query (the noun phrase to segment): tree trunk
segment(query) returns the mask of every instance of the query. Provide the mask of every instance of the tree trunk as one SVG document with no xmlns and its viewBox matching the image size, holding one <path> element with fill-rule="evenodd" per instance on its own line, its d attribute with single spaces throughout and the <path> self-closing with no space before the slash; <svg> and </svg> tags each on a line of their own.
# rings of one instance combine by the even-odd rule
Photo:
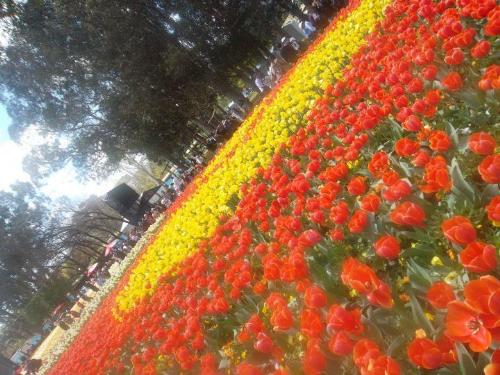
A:
<svg viewBox="0 0 500 375">
<path fill-rule="evenodd" d="M 231 99 L 235 102 L 241 101 L 245 103 L 249 103 L 247 99 L 243 95 L 243 94 L 230 83 L 229 83 L 227 79 L 222 77 L 216 72 L 214 72 L 213 80 L 212 80 L 215 85 L 216 89 L 220 91 L 221 94 Z"/>
<path fill-rule="evenodd" d="M 159 179 L 155 176 L 145 167 L 143 165 L 132 158 L 130 157 L 129 157 L 125 160 L 127 160 L 136 166 L 141 170 L 145 172 L 149 177 L 159 184 L 163 184 L 163 181 Z"/>
</svg>

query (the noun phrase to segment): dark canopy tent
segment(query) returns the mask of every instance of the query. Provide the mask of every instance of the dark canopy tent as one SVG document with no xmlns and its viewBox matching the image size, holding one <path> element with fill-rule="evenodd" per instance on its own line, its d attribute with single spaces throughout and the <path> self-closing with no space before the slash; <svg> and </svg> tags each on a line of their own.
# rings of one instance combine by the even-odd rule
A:
<svg viewBox="0 0 500 375">
<path fill-rule="evenodd" d="M 139 218 L 138 213 L 138 202 L 139 195 L 136 191 L 126 184 L 122 183 L 111 190 L 107 193 L 104 200 L 109 206 L 115 210 L 121 215 L 130 221 L 131 223 L 136 224 Z"/>
</svg>

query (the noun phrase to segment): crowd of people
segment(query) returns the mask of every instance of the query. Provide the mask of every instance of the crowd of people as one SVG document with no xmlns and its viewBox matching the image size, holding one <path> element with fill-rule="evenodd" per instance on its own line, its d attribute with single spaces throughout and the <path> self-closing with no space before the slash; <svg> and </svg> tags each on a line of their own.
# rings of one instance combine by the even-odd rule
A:
<svg viewBox="0 0 500 375">
<path fill-rule="evenodd" d="M 261 94 L 265 94 L 269 90 L 279 81 L 281 77 L 297 60 L 301 53 L 306 47 L 308 43 L 307 40 L 311 40 L 316 36 L 317 32 L 323 30 L 329 23 L 335 15 L 345 4 L 345 0 L 314 0 L 309 2 L 305 2 L 304 18 L 299 24 L 303 35 L 305 36 L 306 40 L 300 41 L 293 37 L 283 37 L 272 49 L 272 56 L 267 70 L 259 70 L 255 73 L 254 80 L 255 85 Z"/>
</svg>

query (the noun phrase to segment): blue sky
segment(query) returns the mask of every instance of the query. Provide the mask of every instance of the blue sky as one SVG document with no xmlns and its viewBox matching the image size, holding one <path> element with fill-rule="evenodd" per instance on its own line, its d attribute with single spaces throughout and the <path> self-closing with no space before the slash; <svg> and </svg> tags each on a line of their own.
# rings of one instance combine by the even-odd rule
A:
<svg viewBox="0 0 500 375">
<path fill-rule="evenodd" d="M 10 139 L 7 130 L 11 122 L 11 120 L 6 111 L 4 106 L 0 104 L 0 142 L 5 141 Z"/>
</svg>

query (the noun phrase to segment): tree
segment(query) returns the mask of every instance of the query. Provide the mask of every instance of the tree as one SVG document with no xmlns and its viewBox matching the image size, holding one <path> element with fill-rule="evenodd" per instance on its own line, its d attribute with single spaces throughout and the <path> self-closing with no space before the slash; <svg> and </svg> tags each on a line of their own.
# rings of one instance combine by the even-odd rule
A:
<svg viewBox="0 0 500 375">
<path fill-rule="evenodd" d="M 192 118 L 203 118 L 213 106 L 216 93 L 203 82 L 207 74 L 201 66 L 192 63 L 189 55 L 165 28 L 161 20 L 150 13 L 154 10 L 144 2 L 131 1 L 29 1 L 19 6 L 20 10 L 12 21 L 11 43 L 3 51 L 5 58 L 0 66 L 1 84 L 10 95 L 4 98 L 13 119 L 11 134 L 15 139 L 32 123 L 40 124 L 46 134 L 64 134 L 70 141 L 69 145 L 53 145 L 61 165 L 70 162 L 87 171 L 108 171 L 127 154 L 144 153 L 154 159 L 176 157 L 182 147 L 189 145 L 191 134 L 184 131 L 185 123 Z"/>
<path fill-rule="evenodd" d="M 76 269 L 85 268 L 93 261 L 103 259 L 104 255 L 104 248 L 110 240 L 118 238 L 121 225 L 125 220 L 118 214 L 108 206 L 97 196 L 91 196 L 77 207 L 67 204 L 63 205 L 58 209 L 59 213 L 64 219 L 54 223 L 52 226 L 46 229 L 46 233 L 50 233 L 51 242 L 51 246 L 58 255 L 58 267 L 62 264 L 72 263 Z"/>
<path fill-rule="evenodd" d="M 62 135 L 68 142 L 51 144 L 49 148 L 37 150 L 26 164 L 31 171 L 42 176 L 49 170 L 47 160 L 55 162 L 49 167 L 60 168 L 68 163 L 91 175 L 103 175 L 115 168 L 124 157 L 142 154 L 155 161 L 169 160 L 176 162 L 182 158 L 183 151 L 190 146 L 194 135 L 203 133 L 203 125 L 211 118 L 218 94 L 241 99 L 241 77 L 249 81 L 253 64 L 262 58 L 261 51 L 277 34 L 284 14 L 291 6 L 289 1 L 281 0 L 268 1 L 246 0 L 181 0 L 163 1 L 127 0 L 41 1 L 29 0 L 17 3 L 10 19 L 11 31 L 10 43 L 0 51 L 0 87 L 9 94 L 2 97 L 14 122 L 9 132 L 16 140 L 32 124 L 38 124 L 46 134 Z"/>
<path fill-rule="evenodd" d="M 29 183 L 17 183 L 12 186 L 12 192 L 0 191 L 0 319 L 9 317 L 43 284 L 47 277 L 47 268 L 52 258 L 52 254 L 47 245 L 48 243 L 44 233 L 46 227 L 52 219 L 48 213 L 47 206 L 48 202 L 45 197 L 37 193 L 33 186 Z"/>
</svg>

